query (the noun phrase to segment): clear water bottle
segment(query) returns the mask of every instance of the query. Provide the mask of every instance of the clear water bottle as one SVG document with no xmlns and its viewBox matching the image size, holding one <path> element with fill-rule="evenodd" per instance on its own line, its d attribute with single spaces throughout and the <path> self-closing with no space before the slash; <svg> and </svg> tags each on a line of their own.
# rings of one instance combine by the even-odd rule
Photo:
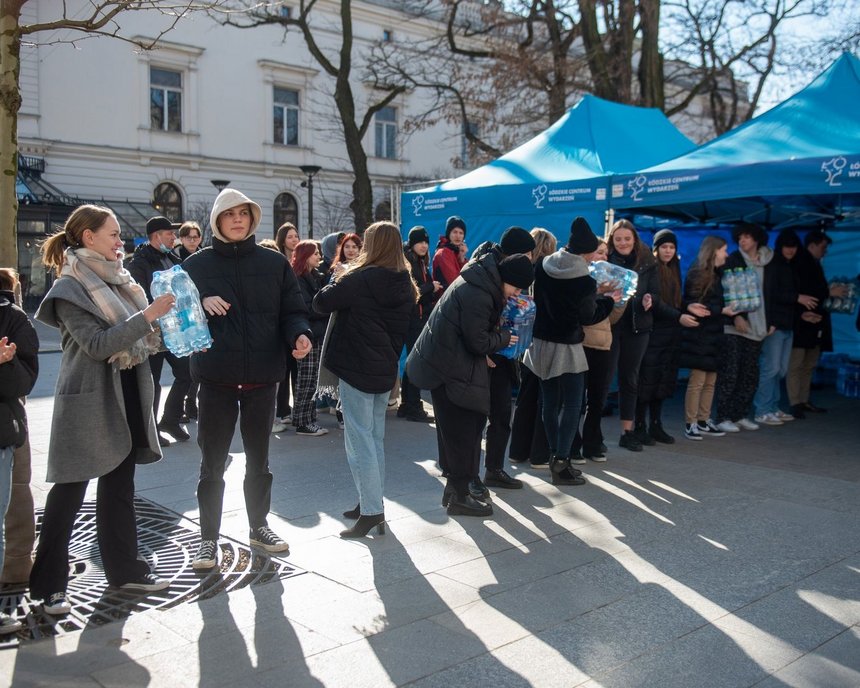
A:
<svg viewBox="0 0 860 688">
<path fill-rule="evenodd" d="M 520 337 L 517 342 L 508 346 L 497 353 L 508 358 L 517 359 L 524 353 L 531 343 L 536 312 L 536 308 L 533 298 L 527 295 L 521 295 L 509 298 L 502 313 L 501 326 L 510 330 L 511 334 Z"/>
<path fill-rule="evenodd" d="M 209 347 L 212 342 L 205 312 L 202 307 L 197 289 L 190 276 L 177 264 L 168 270 L 154 273 L 151 288 L 153 298 L 166 293 L 174 294 L 175 302 L 173 308 L 164 316 L 158 320 L 164 343 L 170 352 L 180 358 Z"/>
<path fill-rule="evenodd" d="M 755 268 L 747 268 L 745 271 L 747 300 L 748 310 L 753 311 L 759 308 L 761 304 L 761 291 L 759 287 L 758 278 Z"/>
<path fill-rule="evenodd" d="M 596 261 L 589 264 L 589 271 L 592 277 L 599 285 L 608 282 L 616 282 L 621 292 L 622 296 L 620 301 L 616 305 L 621 306 L 635 294 L 638 284 L 638 273 L 620 266 L 604 261 Z"/>
<path fill-rule="evenodd" d="M 723 272 L 721 281 L 722 283 L 725 304 L 737 313 L 741 310 L 738 302 L 738 295 L 737 274 L 734 269 L 728 269 Z"/>
</svg>

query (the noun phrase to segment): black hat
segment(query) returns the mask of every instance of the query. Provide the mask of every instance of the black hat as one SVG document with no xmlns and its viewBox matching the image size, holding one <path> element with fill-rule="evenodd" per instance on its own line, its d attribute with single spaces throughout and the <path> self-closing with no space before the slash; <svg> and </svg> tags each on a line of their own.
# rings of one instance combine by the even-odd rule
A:
<svg viewBox="0 0 860 688">
<path fill-rule="evenodd" d="M 534 267 L 529 258 L 523 254 L 516 254 L 503 259 L 498 265 L 498 271 L 503 282 L 521 289 L 526 289 L 531 285 L 534 280 Z"/>
<path fill-rule="evenodd" d="M 466 229 L 466 223 L 461 217 L 457 216 L 450 216 L 446 222 L 445 237 L 450 239 L 450 234 L 451 230 L 458 227 L 462 229 L 465 237 Z"/>
<path fill-rule="evenodd" d="M 566 248 L 570 253 L 579 254 L 585 254 L 594 252 L 597 248 L 599 244 L 598 238 L 592 231 L 587 221 L 582 217 L 576 217 L 572 223 L 571 227 L 570 236 Z"/>
<path fill-rule="evenodd" d="M 423 242 L 429 243 L 429 236 L 425 228 L 420 225 L 415 226 L 409 231 L 407 243 L 409 248 L 412 248 L 415 244 Z"/>
<path fill-rule="evenodd" d="M 172 230 L 178 230 L 182 224 L 178 223 L 173 223 L 165 217 L 161 216 L 156 216 L 151 218 L 147 221 L 146 228 L 147 236 L 157 231 Z"/>
<path fill-rule="evenodd" d="M 500 239 L 500 245 L 502 252 L 506 255 L 511 255 L 521 253 L 527 253 L 535 249 L 536 244 L 534 239 L 530 233 L 522 227 L 516 226 L 512 226 L 505 230 Z"/>
<path fill-rule="evenodd" d="M 783 247 L 794 248 L 798 248 L 801 246 L 801 242 L 800 238 L 794 230 L 789 228 L 781 231 L 776 240 L 775 245 L 775 250 L 780 251 Z"/>
<path fill-rule="evenodd" d="M 752 237 L 756 242 L 759 247 L 766 246 L 768 242 L 768 234 L 763 228 L 755 224 L 744 222 L 736 224 L 732 231 L 732 237 L 736 244 L 742 234 L 746 234 Z"/>
<path fill-rule="evenodd" d="M 652 242 L 652 250 L 656 250 L 661 245 L 667 243 L 673 243 L 677 249 L 678 244 L 676 235 L 671 229 L 664 229 L 657 232 L 654 236 Z"/>
</svg>

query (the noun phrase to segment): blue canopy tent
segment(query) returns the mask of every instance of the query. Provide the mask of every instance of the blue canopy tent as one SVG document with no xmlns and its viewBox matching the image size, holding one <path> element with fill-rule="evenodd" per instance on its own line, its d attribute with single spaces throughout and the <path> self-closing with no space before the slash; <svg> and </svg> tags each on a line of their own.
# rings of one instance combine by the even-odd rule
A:
<svg viewBox="0 0 860 688">
<path fill-rule="evenodd" d="M 823 227 L 830 231 L 835 243 L 824 263 L 828 275 L 856 276 L 860 268 L 860 160 L 860 59 L 845 53 L 803 90 L 756 118 L 693 151 L 666 162 L 612 178 L 611 204 L 617 216 L 632 216 L 639 227 L 655 226 L 649 218 L 674 218 L 677 224 L 684 223 L 715 225 L 747 221 L 760 224 L 772 232 L 794 226 L 802 236 L 804 228 Z M 852 318 L 834 316 L 834 340 L 838 350 L 860 356 L 860 344 Z M 702 231 L 689 238 L 698 244 Z"/>
<path fill-rule="evenodd" d="M 596 232 L 601 232 L 609 198 L 609 173 L 635 170 L 692 150 L 695 145 L 676 129 L 660 110 L 620 105 L 587 94 L 558 121 L 545 131 L 519 147 L 488 164 L 456 179 L 434 186 L 401 194 L 401 214 L 404 234 L 414 225 L 424 225 L 432 237 L 443 233 L 446 219 L 451 215 L 461 215 L 468 224 L 467 242 L 472 248 L 487 239 L 497 240 L 504 229 L 512 225 L 546 227 L 562 240 L 566 240 L 572 219 L 577 215 L 585 215 Z"/>
</svg>

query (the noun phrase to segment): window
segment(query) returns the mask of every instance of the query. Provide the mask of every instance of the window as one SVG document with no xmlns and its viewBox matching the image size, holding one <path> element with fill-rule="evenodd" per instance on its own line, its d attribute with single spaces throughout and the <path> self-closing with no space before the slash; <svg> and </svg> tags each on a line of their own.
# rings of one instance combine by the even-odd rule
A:
<svg viewBox="0 0 860 688">
<path fill-rule="evenodd" d="M 392 107 L 385 107 L 376 112 L 375 117 L 375 153 L 376 157 L 394 159 L 397 157 L 396 150 L 397 128 L 396 119 L 396 108 Z"/>
<path fill-rule="evenodd" d="M 292 7 L 288 5 L 284 4 L 280 8 L 280 14 L 281 18 L 288 19 L 292 18 Z"/>
<path fill-rule="evenodd" d="M 389 42 L 393 41 L 393 32 L 389 29 L 383 29 L 383 42 Z"/>
<path fill-rule="evenodd" d="M 273 86 L 273 111 L 274 143 L 297 146 L 299 142 L 299 95 L 298 91 Z"/>
<path fill-rule="evenodd" d="M 151 128 L 165 131 L 182 132 L 182 76 L 180 72 L 150 66 L 150 124 Z"/>
<path fill-rule="evenodd" d="M 298 216 L 298 207 L 296 199 L 292 194 L 284 192 L 278 195 L 275 200 L 273 207 L 273 217 L 274 221 L 273 236 L 277 233 L 277 229 L 286 222 L 289 222 L 298 228 L 299 227 Z"/>
<path fill-rule="evenodd" d="M 155 189 L 153 195 L 152 206 L 171 221 L 175 223 L 183 221 L 183 206 L 181 193 L 177 187 L 171 183 L 166 182 L 158 185 Z"/>
</svg>

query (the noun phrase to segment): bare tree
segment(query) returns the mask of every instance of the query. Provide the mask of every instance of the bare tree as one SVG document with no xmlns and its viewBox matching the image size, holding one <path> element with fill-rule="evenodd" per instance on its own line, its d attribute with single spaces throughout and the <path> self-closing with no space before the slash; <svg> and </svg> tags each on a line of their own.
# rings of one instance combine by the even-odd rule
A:
<svg viewBox="0 0 860 688">
<path fill-rule="evenodd" d="M 16 185 L 18 158 L 17 120 L 22 100 L 20 92 L 20 55 L 22 42 L 38 43 L 43 36 L 46 42 L 55 43 L 61 42 L 74 43 L 85 38 L 108 37 L 124 40 L 145 50 L 153 48 L 164 34 L 172 29 L 179 20 L 195 9 L 212 8 L 217 2 L 142 0 L 93 0 L 71 7 L 68 2 L 56 3 L 59 12 L 56 16 L 34 24 L 21 24 L 22 9 L 28 0 L 1 0 L 0 5 L 0 264 L 17 266 L 17 204 Z M 157 12 L 166 19 L 164 26 L 155 39 L 143 41 L 123 35 L 120 23 L 123 13 L 134 12 Z M 55 32 L 71 32 L 61 37 Z"/>
</svg>

